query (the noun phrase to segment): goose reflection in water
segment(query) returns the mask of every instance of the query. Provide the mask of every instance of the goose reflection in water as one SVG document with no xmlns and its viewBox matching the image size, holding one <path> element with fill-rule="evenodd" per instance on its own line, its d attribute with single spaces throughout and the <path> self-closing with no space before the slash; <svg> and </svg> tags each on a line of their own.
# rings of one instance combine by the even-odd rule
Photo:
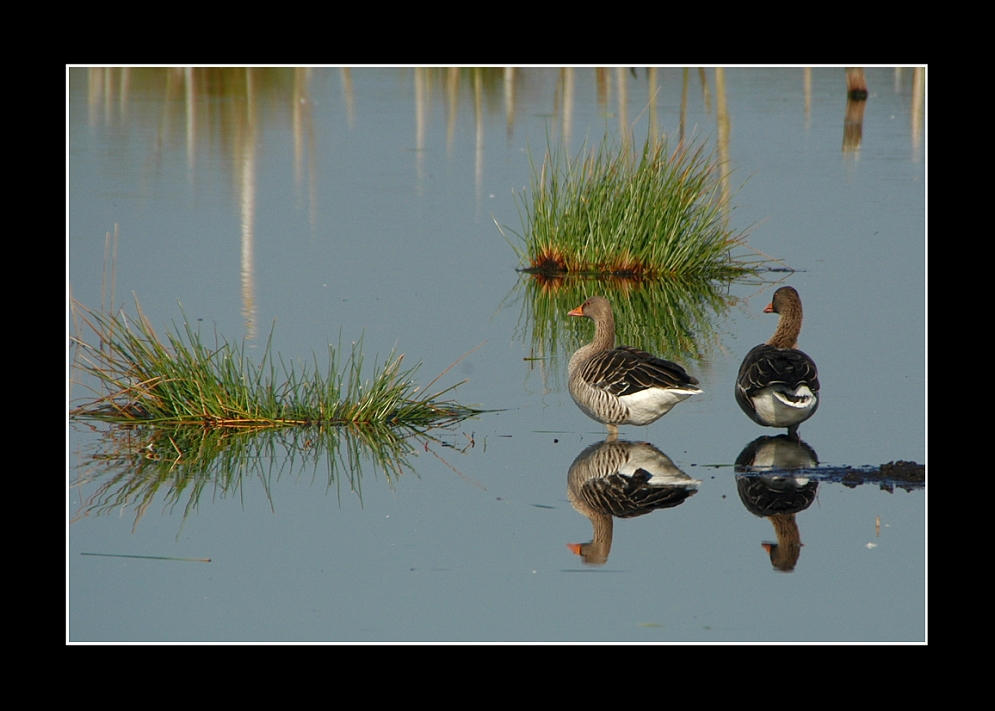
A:
<svg viewBox="0 0 995 711">
<path fill-rule="evenodd" d="M 574 461 L 568 472 L 568 499 L 573 507 L 591 520 L 593 528 L 593 540 L 583 544 L 568 544 L 568 548 L 580 556 L 585 564 L 600 565 L 606 562 L 611 549 L 613 532 L 613 518 L 631 518 L 649 513 L 654 510 L 678 506 L 695 493 L 702 481 L 693 479 L 680 470 L 663 452 L 647 442 L 629 442 L 611 437 L 585 449 Z"/>
<path fill-rule="evenodd" d="M 802 544 L 795 514 L 808 508 L 815 499 L 819 483 L 802 475 L 792 476 L 790 470 L 814 468 L 818 465 L 817 455 L 813 449 L 794 435 L 780 435 L 775 437 L 761 437 L 748 444 L 736 461 L 736 472 L 756 472 L 755 476 L 738 473 L 736 480 L 738 493 L 743 504 L 753 515 L 769 519 L 774 529 L 777 541 L 761 543 L 776 571 L 792 572 L 797 564 Z"/>
</svg>

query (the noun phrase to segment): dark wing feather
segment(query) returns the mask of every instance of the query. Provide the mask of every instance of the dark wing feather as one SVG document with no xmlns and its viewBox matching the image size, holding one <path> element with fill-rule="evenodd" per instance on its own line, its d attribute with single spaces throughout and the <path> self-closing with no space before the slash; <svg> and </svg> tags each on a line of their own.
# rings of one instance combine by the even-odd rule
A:
<svg viewBox="0 0 995 711">
<path fill-rule="evenodd" d="M 818 392 L 819 386 L 817 369 L 814 362 L 808 355 L 796 349 L 781 349 L 762 343 L 751 350 L 742 363 L 737 381 L 739 388 L 749 396 L 772 385 L 781 384 L 793 389 L 804 383 L 814 392 Z"/>
<path fill-rule="evenodd" d="M 596 354 L 585 364 L 581 375 L 586 382 L 615 396 L 622 396 L 638 392 L 652 387 L 675 388 L 698 384 L 697 379 L 690 375 L 678 364 L 656 357 L 649 353 L 629 346 L 625 346 Z"/>
<path fill-rule="evenodd" d="M 591 508 L 602 513 L 609 514 L 619 518 L 630 518 L 643 515 L 657 509 L 675 507 L 697 492 L 697 488 L 672 485 L 653 486 L 648 483 L 651 476 L 645 469 L 638 469 L 631 477 L 616 473 L 606 477 L 601 477 L 590 480 L 582 487 L 581 494 Z"/>
</svg>

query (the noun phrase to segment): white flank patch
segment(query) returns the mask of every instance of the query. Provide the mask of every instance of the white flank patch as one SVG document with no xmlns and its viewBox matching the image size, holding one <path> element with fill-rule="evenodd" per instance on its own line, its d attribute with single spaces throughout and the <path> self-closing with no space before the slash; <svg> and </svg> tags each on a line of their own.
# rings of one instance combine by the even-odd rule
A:
<svg viewBox="0 0 995 711">
<path fill-rule="evenodd" d="M 756 395 L 752 398 L 757 414 L 767 426 L 778 427 L 787 427 L 802 422 L 807 419 L 815 408 L 817 403 L 817 398 L 808 387 L 803 385 L 792 393 L 781 388 L 767 388 Z M 785 393 L 791 394 L 795 400 L 785 398 Z"/>
<path fill-rule="evenodd" d="M 693 395 L 701 393 L 701 389 L 676 389 L 650 388 L 646 390 L 619 398 L 629 411 L 629 417 L 620 424 L 646 425 L 650 424 L 669 412 L 674 406 Z"/>
</svg>

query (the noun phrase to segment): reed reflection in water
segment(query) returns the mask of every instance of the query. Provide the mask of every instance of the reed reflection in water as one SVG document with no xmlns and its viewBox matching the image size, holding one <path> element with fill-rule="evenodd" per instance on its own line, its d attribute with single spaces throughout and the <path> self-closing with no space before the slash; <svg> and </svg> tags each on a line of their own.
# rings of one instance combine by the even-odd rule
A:
<svg viewBox="0 0 995 711">
<path fill-rule="evenodd" d="M 340 502 L 344 493 L 355 495 L 361 504 L 364 480 L 382 475 L 389 488 L 403 473 L 415 473 L 409 458 L 418 449 L 428 450 L 442 441 L 429 435 L 400 432 L 386 427 L 358 426 L 270 429 L 234 428 L 207 428 L 195 426 L 101 425 L 102 433 L 88 451 L 78 452 L 79 462 L 71 486 L 80 490 L 80 507 L 70 522 L 90 516 L 101 516 L 131 508 L 135 511 L 134 532 L 148 508 L 158 497 L 165 512 L 181 512 L 183 520 L 198 508 L 205 494 L 211 499 L 245 500 L 249 495 L 245 485 L 257 481 L 272 511 L 277 506 L 272 497 L 272 484 L 281 478 L 310 477 L 311 484 L 322 480 L 326 491 L 334 490 Z M 97 426 L 73 424 L 100 432 Z"/>
</svg>

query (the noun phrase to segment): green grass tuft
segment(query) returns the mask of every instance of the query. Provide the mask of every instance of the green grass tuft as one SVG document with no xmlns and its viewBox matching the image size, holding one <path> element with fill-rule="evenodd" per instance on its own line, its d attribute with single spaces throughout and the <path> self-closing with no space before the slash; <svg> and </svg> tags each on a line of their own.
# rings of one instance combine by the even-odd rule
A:
<svg viewBox="0 0 995 711">
<path fill-rule="evenodd" d="M 645 144 L 639 156 L 606 140 L 595 150 L 582 150 L 573 161 L 556 151 L 547 151 L 539 168 L 533 163 L 529 195 L 518 195 L 522 232 L 515 247 L 526 271 L 547 274 L 608 274 L 628 278 L 734 279 L 754 274 L 765 260 L 734 255 L 735 251 L 745 247 L 745 233 L 734 234 L 726 226 L 728 195 L 723 191 L 715 156 L 706 154 L 702 144 L 682 146 L 668 155 L 667 143 Z"/>
<path fill-rule="evenodd" d="M 412 379 L 418 367 L 402 368 L 403 356 L 393 352 L 381 366 L 374 364 L 372 376 L 364 380 L 362 342 L 357 343 L 343 360 L 340 350 L 328 346 L 328 367 L 323 375 L 317 363 L 295 367 L 272 353 L 272 332 L 258 366 L 246 357 L 245 345 L 233 345 L 216 335 L 214 348 L 207 347 L 186 321 L 167 335 L 166 343 L 159 339 L 138 306 L 138 319 L 133 321 L 122 312 L 115 315 L 90 310 L 73 301 L 75 332 L 86 331 L 93 335 L 92 343 L 75 336 L 71 338 L 76 368 L 95 379 L 97 398 L 71 410 L 71 417 L 111 421 L 255 428 L 319 425 L 401 426 L 418 430 L 457 422 L 480 412 L 443 397 L 457 386 L 422 395 Z"/>
</svg>

